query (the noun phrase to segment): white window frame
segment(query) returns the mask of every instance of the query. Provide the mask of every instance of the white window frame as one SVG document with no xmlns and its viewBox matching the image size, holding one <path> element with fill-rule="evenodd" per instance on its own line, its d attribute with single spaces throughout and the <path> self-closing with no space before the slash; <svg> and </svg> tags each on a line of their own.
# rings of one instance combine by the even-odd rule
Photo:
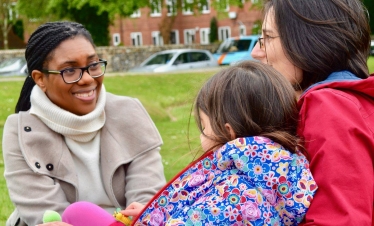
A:
<svg viewBox="0 0 374 226">
<path fill-rule="evenodd" d="M 154 9 L 158 9 L 157 10 L 153 10 L 153 12 L 151 7 L 151 11 L 150 16 L 153 17 L 158 17 L 162 16 L 162 7 L 161 2 L 162 4 L 161 0 L 150 0 L 151 4 L 152 6 L 153 4 Z"/>
<path fill-rule="evenodd" d="M 138 9 L 134 11 L 130 16 L 132 18 L 137 18 L 141 17 L 141 13 L 140 9 Z"/>
<path fill-rule="evenodd" d="M 142 33 L 140 32 L 134 32 L 130 33 L 130 35 L 131 41 L 133 46 L 142 46 Z M 135 39 L 135 44 L 134 42 Z"/>
<path fill-rule="evenodd" d="M 168 13 L 167 11 L 167 16 L 169 16 L 176 15 L 177 13 L 177 0 L 166 0 L 166 6 Z M 172 11 L 168 10 L 170 9 L 174 10 Z"/>
<path fill-rule="evenodd" d="M 221 26 L 223 27 L 219 27 L 218 30 L 218 37 L 220 41 L 223 41 L 230 37 L 231 37 L 231 30 L 230 26 Z M 227 33 L 224 31 L 228 31 L 227 32 L 228 37 L 226 37 L 222 34 L 224 34 L 223 32 Z"/>
<path fill-rule="evenodd" d="M 203 14 L 209 14 L 210 12 L 210 0 L 206 0 L 207 2 L 207 4 L 205 4 L 200 7 L 202 15 Z"/>
<path fill-rule="evenodd" d="M 195 43 L 196 39 L 196 30 L 194 29 L 184 29 L 183 33 L 184 35 L 184 44 L 186 45 Z M 191 38 L 189 37 L 193 36 L 193 40 L 191 40 Z"/>
<path fill-rule="evenodd" d="M 159 31 L 152 31 L 151 35 L 152 37 L 152 41 L 153 45 L 158 46 L 163 46 L 164 42 L 163 41 L 163 37 L 161 36 L 161 32 Z"/>
<path fill-rule="evenodd" d="M 185 7 L 186 3 L 191 4 L 193 4 L 193 0 L 182 0 L 182 14 L 185 15 L 193 15 L 193 10 L 192 6 L 188 8 L 188 10 L 185 9 Z"/>
<path fill-rule="evenodd" d="M 244 24 L 240 24 L 239 27 L 239 35 L 244 36 L 248 35 L 247 34 L 247 30 L 245 25 Z M 245 32 L 242 32 L 243 31 Z"/>
<path fill-rule="evenodd" d="M 172 30 L 170 31 L 175 33 L 176 40 L 175 41 L 177 42 L 172 44 L 179 44 L 180 43 L 179 36 L 179 30 Z"/>
<path fill-rule="evenodd" d="M 121 38 L 120 33 L 114 33 L 112 37 L 113 37 L 113 41 L 112 39 L 113 43 L 113 46 L 117 46 L 121 44 Z"/>
<path fill-rule="evenodd" d="M 210 42 L 209 40 L 210 28 L 200 28 L 200 44 L 204 44 L 202 45 L 209 44 Z"/>
</svg>

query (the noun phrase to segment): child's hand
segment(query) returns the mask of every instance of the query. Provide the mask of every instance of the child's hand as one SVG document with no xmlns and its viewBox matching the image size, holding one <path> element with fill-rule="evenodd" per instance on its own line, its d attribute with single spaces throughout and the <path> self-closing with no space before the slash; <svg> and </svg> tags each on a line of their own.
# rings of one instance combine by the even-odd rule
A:
<svg viewBox="0 0 374 226">
<path fill-rule="evenodd" d="M 123 215 L 136 217 L 137 216 L 139 215 L 144 206 L 143 204 L 135 202 L 132 203 L 124 210 L 119 211 L 123 214 Z"/>
</svg>

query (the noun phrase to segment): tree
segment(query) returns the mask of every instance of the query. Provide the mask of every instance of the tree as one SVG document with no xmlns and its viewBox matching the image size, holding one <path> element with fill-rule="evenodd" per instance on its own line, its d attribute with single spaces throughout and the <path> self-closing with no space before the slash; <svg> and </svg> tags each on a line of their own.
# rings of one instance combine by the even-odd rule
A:
<svg viewBox="0 0 374 226">
<path fill-rule="evenodd" d="M 218 30 L 217 19 L 214 17 L 213 17 L 210 22 L 210 26 L 209 41 L 210 43 L 214 43 L 214 42 L 218 41 Z"/>
<path fill-rule="evenodd" d="M 14 34 L 22 40 L 24 40 L 24 32 L 23 21 L 21 19 L 17 19 L 14 23 L 12 27 L 12 30 Z"/>
<path fill-rule="evenodd" d="M 91 33 L 93 39 L 96 46 L 105 46 L 109 45 L 109 28 L 110 22 L 107 10 L 98 14 L 99 10 L 97 6 L 92 6 L 88 4 L 84 4 L 80 9 L 74 8 L 68 9 L 67 5 L 65 5 L 66 9 L 58 12 L 63 14 L 57 16 L 60 18 L 67 18 L 73 21 L 83 24 L 87 30 Z M 93 17 L 96 20 L 92 20 Z"/>
<path fill-rule="evenodd" d="M 8 49 L 9 48 L 8 43 L 8 34 L 12 27 L 12 26 L 16 19 L 15 4 L 13 0 L 0 0 L 0 18 L 1 28 L 3 39 L 4 49 Z"/>
<path fill-rule="evenodd" d="M 145 7 L 149 5 L 149 0 L 125 0 L 127 1 L 119 0 L 35 0 L 31 1 L 27 0 L 18 0 L 17 5 L 18 10 L 29 19 L 37 20 L 42 22 L 47 21 L 61 20 L 65 19 L 78 22 L 84 25 L 91 34 L 96 45 L 100 46 L 109 45 L 109 26 L 115 17 L 116 15 L 125 16 L 129 16 L 136 10 L 142 7 Z"/>
<path fill-rule="evenodd" d="M 369 15 L 369 21 L 370 25 L 371 33 L 374 34 L 374 1 L 372 0 L 363 0 L 363 3 L 366 7 L 368 11 Z"/>
</svg>

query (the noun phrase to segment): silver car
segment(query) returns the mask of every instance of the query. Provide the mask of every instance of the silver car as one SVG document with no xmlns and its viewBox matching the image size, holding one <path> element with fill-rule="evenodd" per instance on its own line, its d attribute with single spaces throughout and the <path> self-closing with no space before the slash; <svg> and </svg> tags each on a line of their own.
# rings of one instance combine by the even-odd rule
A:
<svg viewBox="0 0 374 226">
<path fill-rule="evenodd" d="M 17 57 L 15 58 L 10 58 L 3 60 L 5 61 L 0 62 L 0 76 L 16 76 L 27 75 L 27 66 L 25 58 L 21 57 Z"/>
<path fill-rule="evenodd" d="M 210 52 L 206 50 L 194 49 L 175 49 L 171 50 L 167 50 L 156 53 L 152 55 L 143 62 L 139 66 L 129 70 L 131 72 L 165 72 L 181 70 L 198 69 L 213 67 L 217 67 L 218 65 L 217 61 Z"/>
</svg>

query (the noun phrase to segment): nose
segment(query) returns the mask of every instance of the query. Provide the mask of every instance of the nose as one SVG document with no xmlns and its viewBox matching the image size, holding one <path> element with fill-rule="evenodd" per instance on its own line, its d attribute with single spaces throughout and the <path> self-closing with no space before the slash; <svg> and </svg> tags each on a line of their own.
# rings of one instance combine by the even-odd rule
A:
<svg viewBox="0 0 374 226">
<path fill-rule="evenodd" d="M 258 41 L 252 50 L 251 55 L 254 59 L 261 61 L 266 58 L 266 52 L 260 48 L 260 45 Z"/>
<path fill-rule="evenodd" d="M 84 70 L 81 78 L 78 82 L 78 83 L 83 84 L 89 84 L 93 82 L 94 78 L 91 77 L 91 75 L 89 75 L 88 70 Z"/>
</svg>

